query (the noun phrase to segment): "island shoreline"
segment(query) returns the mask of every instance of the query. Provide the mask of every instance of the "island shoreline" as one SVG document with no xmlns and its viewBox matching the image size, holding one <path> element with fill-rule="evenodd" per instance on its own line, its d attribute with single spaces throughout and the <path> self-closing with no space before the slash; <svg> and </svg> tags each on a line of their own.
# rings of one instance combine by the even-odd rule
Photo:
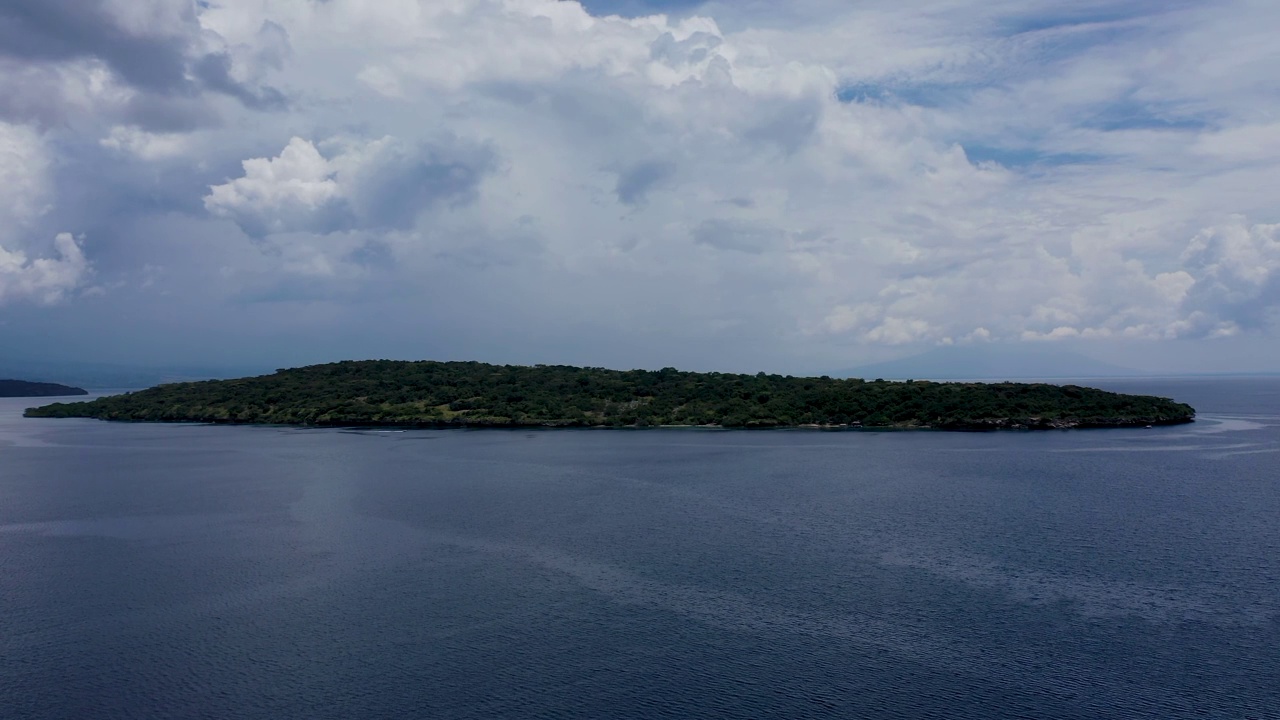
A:
<svg viewBox="0 0 1280 720">
<path fill-rule="evenodd" d="M 1027 422 L 1034 419 L 1001 419 L 985 422 L 939 426 L 926 424 L 876 425 L 818 425 L 610 425 L 543 422 L 539 423 L 362 422 L 279 423 L 211 418 L 172 419 L 104 418 L 84 416 L 74 418 L 113 423 L 137 424 L 280 428 L 317 429 L 350 429 L 355 430 L 385 428 L 409 430 L 508 430 L 650 431 L 661 430 L 744 432 L 790 431 L 824 433 L 867 432 L 913 432 L 918 431 L 972 433 L 1007 432 L 1032 432 L 1077 430 L 1136 429 L 1172 426 L 1195 423 L 1195 417 L 1180 419 L 1096 420 L 1073 422 Z M 23 413 L 26 418 L 52 419 L 48 417 Z M 40 409 L 32 407 L 27 412 Z"/>
<path fill-rule="evenodd" d="M 1083 386 L 1039 383 L 943 383 L 715 373 L 683 372 L 675 369 L 626 371 L 568 366 L 517 366 L 455 361 L 351 361 L 283 370 L 259 377 L 170 384 L 78 403 L 58 403 L 26 409 L 26 417 L 90 417 L 105 420 L 316 427 L 425 428 L 609 428 L 692 427 L 727 429 L 806 429 L 824 431 L 885 429 L 955 431 L 1088 429 L 1182 424 L 1195 418 L 1193 407 L 1161 397 L 1121 394 Z"/>
</svg>

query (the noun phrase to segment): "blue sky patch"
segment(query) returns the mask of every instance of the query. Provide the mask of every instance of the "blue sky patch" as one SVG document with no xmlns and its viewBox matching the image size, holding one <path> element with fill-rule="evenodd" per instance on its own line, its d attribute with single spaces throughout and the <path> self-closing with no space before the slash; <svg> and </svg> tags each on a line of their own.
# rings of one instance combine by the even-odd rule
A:
<svg viewBox="0 0 1280 720">
<path fill-rule="evenodd" d="M 697 7 L 703 4 L 702 0 L 580 0 L 581 4 L 593 15 L 599 16 L 608 15 L 618 15 L 626 17 L 644 16 L 659 13 L 677 13 Z"/>
<path fill-rule="evenodd" d="M 1010 169 L 1045 168 L 1069 165 L 1092 164 L 1105 160 L 1105 156 L 1082 153 L 1050 153 L 1029 147 L 1001 147 L 974 143 L 963 146 L 969 160 L 974 163 L 993 162 Z"/>
<path fill-rule="evenodd" d="M 842 103 L 864 102 L 877 102 L 889 104 L 901 104 L 925 107 L 943 107 L 957 103 L 973 90 L 973 86 L 957 84 L 935 83 L 893 83 L 852 83 L 837 88 L 836 97 Z"/>
<path fill-rule="evenodd" d="M 1101 109 L 1090 118 L 1080 124 L 1085 127 L 1109 131 L 1140 129 L 1186 130 L 1204 130 L 1212 124 L 1207 117 L 1180 113 L 1176 108 L 1141 102 L 1136 100 L 1129 99 L 1111 104 Z"/>
<path fill-rule="evenodd" d="M 1010 17 L 1003 25 L 1003 31 L 1010 35 L 1089 25 L 1123 22 L 1165 13 L 1192 4 L 1184 0 L 1133 0 L 1125 3 L 1106 2 L 1080 3 L 1073 9 L 1053 13 L 1031 14 Z"/>
</svg>

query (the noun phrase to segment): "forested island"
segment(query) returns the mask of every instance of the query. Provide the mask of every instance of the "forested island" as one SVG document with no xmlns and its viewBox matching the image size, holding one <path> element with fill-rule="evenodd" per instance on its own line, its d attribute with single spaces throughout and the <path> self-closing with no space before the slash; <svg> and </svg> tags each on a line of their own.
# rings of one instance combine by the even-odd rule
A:
<svg viewBox="0 0 1280 720">
<path fill-rule="evenodd" d="M 52 383 L 40 382 L 33 382 L 10 379 L 0 379 L 0 397 L 47 397 L 88 395 L 87 391 L 81 388 Z"/>
<path fill-rule="evenodd" d="M 1161 425 L 1191 422 L 1196 414 L 1191 406 L 1160 397 L 1127 395 L 1067 384 L 895 382 L 756 374 L 696 373 L 672 369 L 623 371 L 565 366 L 510 366 L 471 362 L 351 361 L 282 370 L 260 377 L 170 384 L 87 402 L 54 404 L 26 410 L 26 417 L 56 418 L 79 417 L 121 421 L 190 422 L 332 426 L 485 427 L 602 427 L 709 426 L 732 428 L 808 427 L 831 428 L 1035 429 Z"/>
</svg>

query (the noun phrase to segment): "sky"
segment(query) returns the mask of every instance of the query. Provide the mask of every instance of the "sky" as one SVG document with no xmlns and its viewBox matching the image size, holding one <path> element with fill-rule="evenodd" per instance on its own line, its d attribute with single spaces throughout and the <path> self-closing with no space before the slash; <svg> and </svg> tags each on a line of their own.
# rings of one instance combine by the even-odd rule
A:
<svg viewBox="0 0 1280 720">
<path fill-rule="evenodd" d="M 602 0 L 10 0 L 0 5 L 0 357 L 127 364 L 273 367 L 372 357 L 800 373 L 821 372 L 947 347 L 1051 346 L 1139 369 L 1170 372 L 1280 371 L 1280 4 L 1270 0 L 914 0 L 675 1 Z"/>
</svg>

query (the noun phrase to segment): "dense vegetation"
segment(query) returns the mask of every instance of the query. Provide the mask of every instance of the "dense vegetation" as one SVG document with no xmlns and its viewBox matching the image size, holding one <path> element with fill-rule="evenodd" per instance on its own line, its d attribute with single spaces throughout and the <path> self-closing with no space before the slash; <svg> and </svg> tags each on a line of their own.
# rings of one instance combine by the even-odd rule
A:
<svg viewBox="0 0 1280 720">
<path fill-rule="evenodd" d="M 109 420 L 334 425 L 481 426 L 596 426 L 715 425 L 729 427 L 827 426 L 926 427 L 945 429 L 1092 427 L 1182 423 L 1195 417 L 1191 406 L 1156 397 L 1123 395 L 1071 385 L 893 382 L 675 371 L 621 371 L 563 366 L 501 366 L 470 362 L 361 361 L 312 366 L 251 378 L 161 385 L 147 390 L 78 403 L 61 403 L 27 410 L 28 417 L 89 417 Z"/>
<path fill-rule="evenodd" d="M 65 396 L 88 395 L 87 391 L 80 388 L 52 383 L 36 382 L 8 379 L 0 379 L 0 397 L 46 397 Z"/>
</svg>

